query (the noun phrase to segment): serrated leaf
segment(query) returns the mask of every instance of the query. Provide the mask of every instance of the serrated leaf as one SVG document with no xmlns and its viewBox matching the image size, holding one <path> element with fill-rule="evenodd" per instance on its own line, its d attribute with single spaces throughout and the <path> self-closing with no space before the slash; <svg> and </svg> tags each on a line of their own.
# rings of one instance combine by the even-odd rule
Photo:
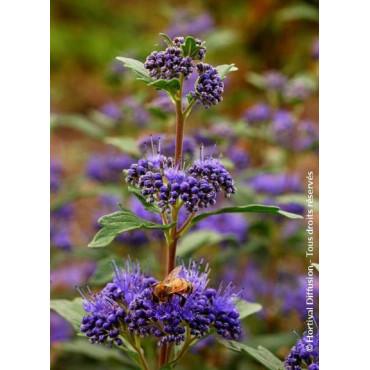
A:
<svg viewBox="0 0 370 370">
<path fill-rule="evenodd" d="M 178 256 L 185 256 L 203 247 L 214 245 L 226 240 L 235 242 L 235 237 L 232 235 L 226 235 L 214 232 L 214 231 L 199 230 L 188 234 L 182 239 L 178 247 Z"/>
<path fill-rule="evenodd" d="M 55 311 L 73 325 L 74 329 L 78 332 L 80 331 L 81 322 L 82 318 L 86 313 L 84 309 L 82 304 L 83 300 L 82 298 L 75 298 L 73 301 L 62 299 L 51 300 L 50 304 L 50 308 Z"/>
<path fill-rule="evenodd" d="M 137 77 L 138 80 L 142 81 L 147 84 L 148 84 L 154 81 L 153 80 L 149 75 L 149 73 L 147 69 L 145 69 L 144 64 L 141 62 L 137 60 L 130 58 L 120 57 L 116 57 L 116 59 L 122 62 L 126 68 L 130 69 L 133 73 L 134 72 Z"/>
<path fill-rule="evenodd" d="M 220 65 L 215 68 L 218 72 L 219 76 L 220 76 L 221 80 L 225 79 L 228 73 L 233 72 L 238 70 L 238 68 L 233 64 L 229 64 L 231 65 L 223 64 L 225 65 Z"/>
<path fill-rule="evenodd" d="M 239 313 L 239 319 L 243 319 L 255 313 L 261 311 L 262 307 L 259 303 L 251 302 L 241 299 L 236 299 L 235 302 L 235 306 L 237 310 Z"/>
<path fill-rule="evenodd" d="M 187 36 L 183 45 L 181 45 L 181 49 L 183 50 L 183 54 L 186 58 L 186 56 L 195 57 L 199 50 L 200 46 L 196 44 L 195 38 L 191 36 Z"/>
<path fill-rule="evenodd" d="M 152 86 L 160 90 L 163 90 L 168 92 L 172 96 L 176 94 L 176 93 L 180 88 L 180 83 L 179 79 L 175 78 L 168 80 L 160 79 L 152 82 L 147 85 Z"/>
<path fill-rule="evenodd" d="M 120 204 L 121 211 L 106 215 L 100 218 L 98 222 L 102 229 L 96 234 L 91 242 L 88 246 L 92 248 L 103 247 L 108 245 L 119 235 L 126 232 L 141 229 L 148 229 L 165 230 L 171 228 L 175 224 L 162 225 L 140 218 L 127 208 Z"/>
<path fill-rule="evenodd" d="M 172 40 L 169 36 L 164 33 L 159 33 L 159 35 L 163 37 L 165 41 L 168 46 L 173 47 L 174 45 Z"/>
<path fill-rule="evenodd" d="M 137 142 L 133 138 L 127 137 L 108 137 L 104 139 L 104 142 L 110 145 L 114 146 L 123 152 L 132 155 L 136 156 L 140 155 L 140 152 L 138 148 Z"/>
<path fill-rule="evenodd" d="M 103 345 L 89 343 L 86 339 L 77 339 L 73 341 L 61 343 L 59 348 L 63 351 L 71 353 L 75 353 L 82 354 L 96 360 L 103 361 L 110 360 L 112 359 L 120 362 L 126 364 L 125 368 L 129 368 L 133 369 L 139 368 L 130 361 L 127 357 L 123 355 L 122 351 L 114 348 L 108 348 Z"/>
<path fill-rule="evenodd" d="M 250 205 L 242 206 L 227 207 L 219 209 L 215 211 L 209 212 L 204 213 L 197 216 L 192 219 L 191 224 L 192 226 L 204 219 L 213 215 L 219 214 L 230 213 L 261 213 L 281 215 L 293 219 L 303 219 L 303 217 L 299 215 L 283 211 L 279 207 L 275 206 L 269 206 L 254 204 Z"/>
<path fill-rule="evenodd" d="M 274 370 L 284 370 L 284 366 L 282 361 L 264 347 L 260 346 L 256 349 L 239 342 L 223 340 L 224 339 L 219 339 L 219 342 L 228 348 L 237 352 L 249 354 L 251 356 L 260 363 L 264 365 L 267 369 Z"/>
<path fill-rule="evenodd" d="M 161 213 L 161 211 L 159 207 L 154 203 L 148 203 L 145 197 L 142 195 L 140 190 L 139 189 L 132 186 L 129 186 L 128 188 L 129 192 L 136 196 L 137 199 L 139 200 L 146 210 L 156 213 L 160 215 Z"/>
</svg>

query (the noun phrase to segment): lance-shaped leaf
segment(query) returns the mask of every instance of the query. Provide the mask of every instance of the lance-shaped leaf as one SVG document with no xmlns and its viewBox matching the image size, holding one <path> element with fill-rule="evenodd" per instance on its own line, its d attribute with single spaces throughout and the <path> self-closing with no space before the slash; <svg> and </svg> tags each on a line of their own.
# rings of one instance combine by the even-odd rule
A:
<svg viewBox="0 0 370 370">
<path fill-rule="evenodd" d="M 282 361 L 280 360 L 273 354 L 264 347 L 260 346 L 256 349 L 248 346 L 244 344 L 238 342 L 219 339 L 219 342 L 228 348 L 237 352 L 241 353 L 245 353 L 251 356 L 256 360 L 263 365 L 268 369 L 273 370 L 284 370 L 284 366 Z"/>
<path fill-rule="evenodd" d="M 124 66 L 132 71 L 136 74 L 138 80 L 145 82 L 147 84 L 148 84 L 154 81 L 153 80 L 149 75 L 147 68 L 146 70 L 143 63 L 137 60 L 131 58 L 121 57 L 117 57 L 116 59 L 122 62 L 123 62 Z"/>
<path fill-rule="evenodd" d="M 191 222 L 191 226 L 192 226 L 204 219 L 213 215 L 227 213 L 259 213 L 274 214 L 284 216 L 288 218 L 295 219 L 302 219 L 304 218 L 300 215 L 280 210 L 280 208 L 276 206 L 256 205 L 252 204 L 252 205 L 241 206 L 227 207 L 219 209 L 215 211 L 203 213 L 193 218 Z"/>
<path fill-rule="evenodd" d="M 106 215 L 100 218 L 98 222 L 102 229 L 96 234 L 91 242 L 88 246 L 93 248 L 98 247 L 104 247 L 108 245 L 119 235 L 126 232 L 141 229 L 150 229 L 165 230 L 171 228 L 175 224 L 161 225 L 141 218 L 136 215 L 127 208 L 120 204 L 121 211 Z"/>
<path fill-rule="evenodd" d="M 159 214 L 161 214 L 161 211 L 159 207 L 154 203 L 149 203 L 147 202 L 147 198 L 142 195 L 140 190 L 138 188 L 131 186 L 128 187 L 129 192 L 130 192 L 137 197 L 138 201 L 139 200 L 146 210 Z"/>
<path fill-rule="evenodd" d="M 231 234 L 227 235 L 218 233 L 213 231 L 201 230 L 197 230 L 185 236 L 181 241 L 178 248 L 178 255 L 183 257 L 192 253 L 201 248 L 213 245 L 219 243 L 223 241 L 230 241 L 235 243 L 235 237 Z"/>
<path fill-rule="evenodd" d="M 50 304 L 50 308 L 55 311 L 73 325 L 74 329 L 78 332 L 80 331 L 81 322 L 82 318 L 86 313 L 84 309 L 83 310 L 82 298 L 76 298 L 72 301 L 61 299 L 51 300 Z"/>
<path fill-rule="evenodd" d="M 160 90 L 163 90 L 167 92 L 172 96 L 176 94 L 176 93 L 180 88 L 180 83 L 179 79 L 175 78 L 168 80 L 160 79 L 152 82 L 147 85 L 152 86 Z"/>
<path fill-rule="evenodd" d="M 262 308 L 262 307 L 259 303 L 251 302 L 247 301 L 243 299 L 236 299 L 235 302 L 235 306 L 237 310 L 239 313 L 239 319 L 243 319 L 255 313 L 259 312 Z"/>
<path fill-rule="evenodd" d="M 159 33 L 159 35 L 163 37 L 166 43 L 169 47 L 173 47 L 174 45 L 172 40 L 169 36 L 164 33 Z"/>
<path fill-rule="evenodd" d="M 223 64 L 225 65 L 220 65 L 215 68 L 217 71 L 221 79 L 221 80 L 225 79 L 228 73 L 233 72 L 238 70 L 238 68 L 233 64 L 229 64 L 231 65 Z"/>
<path fill-rule="evenodd" d="M 136 156 L 140 155 L 140 152 L 138 148 L 136 140 L 133 139 L 128 137 L 108 137 L 104 139 L 104 142 L 117 148 L 121 151 L 128 154 Z"/>
</svg>

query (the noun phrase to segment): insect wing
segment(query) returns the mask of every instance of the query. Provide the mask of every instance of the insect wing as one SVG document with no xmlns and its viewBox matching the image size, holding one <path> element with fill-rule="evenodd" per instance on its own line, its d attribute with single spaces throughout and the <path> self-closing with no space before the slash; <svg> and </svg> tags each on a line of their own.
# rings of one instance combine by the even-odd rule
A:
<svg viewBox="0 0 370 370">
<path fill-rule="evenodd" d="M 171 280 L 178 277 L 178 275 L 182 268 L 182 265 L 180 265 L 178 266 L 172 270 L 169 274 L 163 281 L 163 283 L 167 283 Z"/>
</svg>

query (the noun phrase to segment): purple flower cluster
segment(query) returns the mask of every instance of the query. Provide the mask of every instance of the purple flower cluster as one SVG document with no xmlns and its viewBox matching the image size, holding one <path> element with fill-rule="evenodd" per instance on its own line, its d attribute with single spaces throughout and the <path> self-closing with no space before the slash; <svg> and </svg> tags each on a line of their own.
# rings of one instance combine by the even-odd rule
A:
<svg viewBox="0 0 370 370">
<path fill-rule="evenodd" d="M 315 88 L 313 81 L 309 77 L 305 76 L 299 76 L 293 78 L 289 80 L 285 86 L 283 94 L 285 99 L 292 102 L 299 101 L 303 101 L 307 99 L 314 92 Z"/>
<path fill-rule="evenodd" d="M 314 336 L 309 336 L 306 334 L 304 334 L 303 338 L 297 340 L 296 344 L 292 348 L 290 354 L 285 358 L 284 365 L 285 369 L 290 370 L 301 370 L 303 366 L 309 370 L 319 370 L 319 330 Z M 312 347 L 311 351 L 307 350 Z"/>
<path fill-rule="evenodd" d="M 125 154 L 116 155 L 109 153 L 110 154 L 92 155 L 90 158 L 86 166 L 85 172 L 88 178 L 89 178 L 102 183 L 107 182 L 119 182 L 122 177 L 122 170 L 130 165 L 134 161 L 131 157 Z"/>
<path fill-rule="evenodd" d="M 263 103 L 259 103 L 257 104 L 252 106 L 245 111 L 244 116 L 244 117 L 247 122 L 247 123 L 252 125 L 264 122 L 269 120 L 271 116 L 271 110 L 269 106 L 267 104 Z"/>
<path fill-rule="evenodd" d="M 204 63 L 200 63 L 196 65 L 199 76 L 195 88 L 196 92 L 191 92 L 191 95 L 200 102 L 205 108 L 209 108 L 210 106 L 215 105 L 222 101 L 222 94 L 224 91 L 224 84 L 219 76 L 218 71 L 211 66 Z"/>
<path fill-rule="evenodd" d="M 202 46 L 202 41 L 198 38 L 196 38 L 195 41 L 196 45 L 199 46 L 199 50 L 198 50 L 196 55 L 195 55 L 192 57 L 196 60 L 201 60 L 205 58 L 206 51 L 206 47 L 204 46 Z M 176 37 L 173 40 L 173 44 L 180 49 L 181 45 L 185 44 L 185 40 L 184 37 Z"/>
<path fill-rule="evenodd" d="M 288 148 L 294 148 L 295 136 L 295 125 L 293 115 L 288 111 L 284 110 L 280 110 L 274 113 L 272 125 L 272 130 L 275 140 L 278 144 Z"/>
<path fill-rule="evenodd" d="M 201 149 L 201 158 L 195 162 L 185 170 L 181 170 L 173 166 L 173 159 L 170 157 L 166 157 L 159 153 L 147 159 L 140 159 L 138 163 L 132 164 L 126 172 L 126 182 L 141 188 L 141 194 L 147 197 L 147 202 L 152 203 L 158 200 L 158 205 L 163 211 L 168 210 L 170 206 L 176 203 L 178 199 L 182 200 L 186 209 L 189 213 L 197 211 L 200 208 L 205 208 L 216 204 L 217 193 L 222 190 L 227 198 L 236 192 L 235 183 L 230 174 L 219 160 L 213 158 L 203 159 L 203 149 Z"/>
<path fill-rule="evenodd" d="M 181 73 L 184 75 L 185 79 L 193 72 L 194 68 L 194 64 L 192 60 L 189 56 L 184 57 L 182 54 L 182 50 L 178 47 L 168 47 L 164 52 L 160 52 L 154 51 L 147 57 L 144 67 L 149 70 L 149 76 L 156 79 L 162 79 L 169 80 L 173 78 L 179 78 Z"/>
<path fill-rule="evenodd" d="M 81 293 L 85 300 L 84 308 L 89 314 L 82 319 L 81 331 L 87 335 L 92 343 L 105 343 L 109 346 L 122 344 L 119 335 L 126 336 L 129 332 L 142 336 L 151 336 L 159 339 L 158 344 L 169 343 L 179 344 L 186 339 L 186 327 L 190 336 L 200 339 L 209 332 L 212 326 L 216 328 L 219 335 L 225 338 L 237 339 L 241 333 L 241 326 L 238 312 L 235 307 L 233 299 L 237 297 L 231 284 L 223 290 L 221 285 L 217 291 L 208 287 L 210 269 L 202 264 L 190 261 L 188 267 L 183 264 L 179 276 L 189 281 L 194 287 L 193 292 L 187 295 L 184 304 L 181 297 L 173 296 L 163 303 L 155 303 L 152 298 L 153 285 L 157 282 L 153 277 L 149 277 L 141 271 L 139 264 L 127 261 L 124 267 L 120 268 L 113 262 L 115 277 L 99 294 L 87 294 L 80 289 Z"/>
</svg>

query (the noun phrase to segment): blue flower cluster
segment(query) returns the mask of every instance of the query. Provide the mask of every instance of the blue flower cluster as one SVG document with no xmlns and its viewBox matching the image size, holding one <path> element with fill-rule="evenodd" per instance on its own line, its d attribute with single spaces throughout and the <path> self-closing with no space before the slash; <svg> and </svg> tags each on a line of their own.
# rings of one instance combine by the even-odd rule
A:
<svg viewBox="0 0 370 370">
<path fill-rule="evenodd" d="M 118 335 L 126 336 L 130 332 L 142 337 L 151 336 L 159 339 L 158 344 L 169 343 L 179 344 L 185 340 L 187 335 L 200 339 L 208 333 L 213 325 L 217 330 L 218 334 L 227 339 L 237 339 L 242 330 L 238 312 L 235 307 L 234 300 L 238 295 L 234 293 L 234 288 L 230 283 L 224 290 L 221 285 L 218 290 L 208 288 L 210 269 L 202 263 L 190 261 L 188 267 L 183 264 L 179 276 L 189 281 L 194 287 L 193 292 L 187 295 L 184 304 L 181 297 L 173 296 L 163 303 L 155 303 L 152 298 L 153 285 L 157 282 L 153 277 L 149 277 L 142 272 L 139 264 L 127 261 L 122 269 L 113 262 L 113 266 L 115 274 L 113 282 L 107 284 L 99 294 L 87 293 L 79 289 L 85 301 L 84 308 L 89 314 L 82 319 L 81 331 L 85 333 L 92 343 L 105 343 L 109 346 L 123 344 Z"/>
<path fill-rule="evenodd" d="M 183 57 L 181 49 L 176 47 L 168 47 L 164 52 L 160 52 L 154 51 L 147 57 L 144 67 L 149 70 L 149 76 L 156 79 L 164 79 L 169 80 L 173 78 L 179 78 L 181 73 L 184 75 L 185 79 L 193 72 L 194 68 L 194 64 L 192 60 L 189 56 Z"/>
<path fill-rule="evenodd" d="M 287 370 L 301 370 L 303 364 L 304 368 L 308 367 L 308 370 L 319 370 L 319 330 L 313 337 L 310 337 L 306 334 L 304 334 L 303 338 L 297 340 L 296 344 L 292 348 L 290 354 L 285 358 L 284 365 Z M 312 347 L 312 351 L 307 350 Z"/>
<path fill-rule="evenodd" d="M 198 45 L 199 47 L 199 49 L 196 55 L 192 57 L 196 60 L 201 60 L 205 58 L 206 51 L 206 47 L 205 46 L 201 46 L 202 45 L 202 41 L 198 38 L 195 39 L 196 45 Z M 185 44 L 185 38 L 183 37 L 176 37 L 173 40 L 173 44 L 180 49 L 181 45 Z"/>
<path fill-rule="evenodd" d="M 173 166 L 173 159 L 170 157 L 166 157 L 159 153 L 153 155 L 147 159 L 140 159 L 138 163 L 132 164 L 126 172 L 126 182 L 141 188 L 141 194 L 147 197 L 147 202 L 152 203 L 157 201 L 159 206 L 163 211 L 167 210 L 180 199 L 189 213 L 195 212 L 200 208 L 205 208 L 216 204 L 217 193 L 222 190 L 227 198 L 236 192 L 235 183 L 230 174 L 219 160 L 213 158 L 203 159 L 203 149 L 201 149 L 201 158 L 197 160 L 189 167 L 185 170 L 181 170 Z"/>
<path fill-rule="evenodd" d="M 199 76 L 195 88 L 196 91 L 190 93 L 194 98 L 201 102 L 201 103 L 205 108 L 209 108 L 210 106 L 215 105 L 222 101 L 222 94 L 224 91 L 224 84 L 221 79 L 219 75 L 217 70 L 210 65 L 204 63 L 200 63 L 196 65 Z"/>
</svg>

